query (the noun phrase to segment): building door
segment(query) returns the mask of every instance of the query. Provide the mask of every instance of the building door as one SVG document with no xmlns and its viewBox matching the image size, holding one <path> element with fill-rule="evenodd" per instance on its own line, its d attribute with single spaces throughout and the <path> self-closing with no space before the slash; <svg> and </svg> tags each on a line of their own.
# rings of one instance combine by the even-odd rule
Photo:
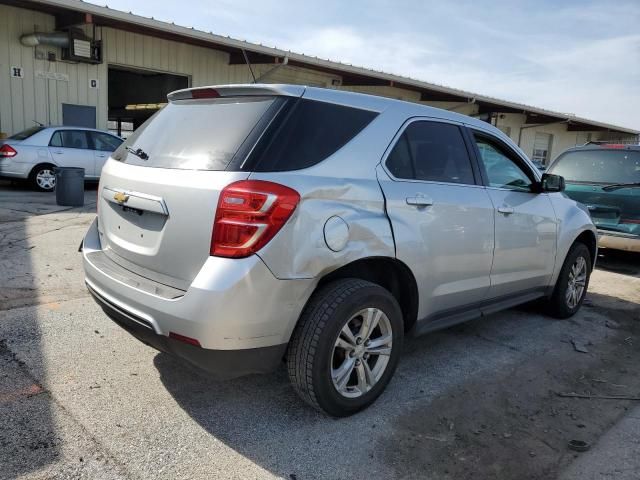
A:
<svg viewBox="0 0 640 480">
<path fill-rule="evenodd" d="M 531 159 L 535 162 L 540 165 L 548 165 L 550 161 L 550 157 L 552 140 L 553 136 L 550 134 L 540 132 L 536 132 L 534 141 L 533 154 Z"/>
<path fill-rule="evenodd" d="M 62 106 L 63 126 L 71 126 L 91 128 L 96 128 L 96 108 L 92 106 L 69 104 L 64 104 L 63 102 Z"/>
</svg>

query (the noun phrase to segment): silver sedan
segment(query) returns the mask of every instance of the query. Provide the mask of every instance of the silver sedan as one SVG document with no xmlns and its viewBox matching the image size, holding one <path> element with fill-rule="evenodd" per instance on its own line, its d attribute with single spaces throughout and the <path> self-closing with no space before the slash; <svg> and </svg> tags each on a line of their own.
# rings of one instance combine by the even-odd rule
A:
<svg viewBox="0 0 640 480">
<path fill-rule="evenodd" d="M 108 132 L 80 127 L 54 126 L 47 127 L 35 126 L 14 135 L 3 141 L 0 140 L 0 177 L 27 179 L 35 189 L 42 191 L 52 191 L 55 187 L 55 177 L 53 172 L 55 167 L 80 167 L 85 169 L 85 178 L 90 180 L 99 178 L 103 166 L 111 153 L 121 144 L 123 140 Z"/>
</svg>

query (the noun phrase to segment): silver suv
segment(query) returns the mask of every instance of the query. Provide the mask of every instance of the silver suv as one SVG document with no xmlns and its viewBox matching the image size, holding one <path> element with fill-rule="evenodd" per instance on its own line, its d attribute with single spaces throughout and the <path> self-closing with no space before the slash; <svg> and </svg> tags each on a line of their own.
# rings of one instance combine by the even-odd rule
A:
<svg viewBox="0 0 640 480">
<path fill-rule="evenodd" d="M 285 360 L 293 387 L 307 403 L 334 416 L 345 416 L 367 407 L 381 394 L 396 369 L 405 334 L 421 334 L 540 298 L 554 317 L 570 317 L 580 308 L 596 255 L 596 231 L 587 210 L 562 194 L 563 178 L 542 174 L 504 134 L 483 121 L 426 106 L 361 94 L 289 85 L 242 85 L 186 89 L 169 94 L 169 104 L 138 129 L 110 158 L 103 169 L 99 190 L 98 215 L 83 241 L 86 285 L 101 307 L 117 323 L 142 341 L 222 378 L 271 371 Z"/>
</svg>

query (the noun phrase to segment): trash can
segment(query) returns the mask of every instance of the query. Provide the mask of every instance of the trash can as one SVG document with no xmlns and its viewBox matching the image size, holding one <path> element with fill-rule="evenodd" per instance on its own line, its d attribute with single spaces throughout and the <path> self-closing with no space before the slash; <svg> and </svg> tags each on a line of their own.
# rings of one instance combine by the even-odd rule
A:
<svg viewBox="0 0 640 480">
<path fill-rule="evenodd" d="M 76 167 L 55 167 L 55 183 L 56 203 L 61 206 L 68 206 L 77 207 L 84 206 L 84 183 L 85 169 Z"/>
</svg>

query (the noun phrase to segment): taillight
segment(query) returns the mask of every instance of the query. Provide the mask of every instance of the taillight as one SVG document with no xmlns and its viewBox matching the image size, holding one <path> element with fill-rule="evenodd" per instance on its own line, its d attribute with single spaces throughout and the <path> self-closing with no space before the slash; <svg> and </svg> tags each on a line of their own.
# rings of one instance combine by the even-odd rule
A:
<svg viewBox="0 0 640 480">
<path fill-rule="evenodd" d="M 640 224 L 640 219 L 625 218 L 621 218 L 620 221 L 620 223 L 633 224 Z"/>
<path fill-rule="evenodd" d="M 17 151 L 9 145 L 7 144 L 3 144 L 0 148 L 0 158 L 11 158 L 16 156 L 17 155 Z"/>
<path fill-rule="evenodd" d="M 299 194 L 291 188 L 272 182 L 257 180 L 246 180 L 232 183 L 221 191 L 218 203 L 213 230 L 210 254 L 216 256 L 236 258 L 248 256 L 256 252 L 270 241 L 292 215 L 300 199 Z"/>
</svg>

